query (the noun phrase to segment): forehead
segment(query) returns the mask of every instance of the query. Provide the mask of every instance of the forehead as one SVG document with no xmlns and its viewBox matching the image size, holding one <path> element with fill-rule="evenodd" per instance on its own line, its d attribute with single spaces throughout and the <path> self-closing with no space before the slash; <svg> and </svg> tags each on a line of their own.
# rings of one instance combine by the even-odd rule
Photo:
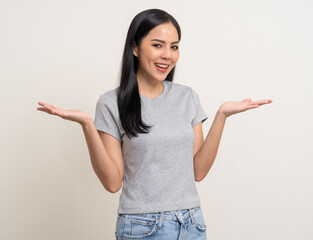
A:
<svg viewBox="0 0 313 240">
<path fill-rule="evenodd" d="M 175 26 L 171 23 L 164 23 L 157 26 L 151 30 L 150 31 L 144 39 L 149 41 L 152 39 L 158 39 L 171 42 L 178 41 L 179 39 L 178 33 Z"/>
</svg>

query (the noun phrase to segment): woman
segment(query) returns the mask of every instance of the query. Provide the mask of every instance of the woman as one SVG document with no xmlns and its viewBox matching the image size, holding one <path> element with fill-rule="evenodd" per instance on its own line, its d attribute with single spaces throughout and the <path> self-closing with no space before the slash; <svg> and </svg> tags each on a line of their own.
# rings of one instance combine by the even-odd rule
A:
<svg viewBox="0 0 313 240">
<path fill-rule="evenodd" d="M 249 99 L 241 101 L 223 103 L 218 110 L 210 130 L 204 142 L 201 124 L 208 118 L 206 114 L 202 108 L 198 94 L 190 87 L 172 82 L 176 63 L 179 57 L 179 43 L 181 36 L 180 27 L 174 18 L 166 12 L 158 9 L 150 9 L 137 14 L 129 27 L 123 55 L 120 86 L 101 95 L 97 103 L 95 121 L 86 113 L 76 110 L 66 110 L 41 102 L 38 110 L 59 116 L 65 119 L 77 122 L 82 125 L 94 170 L 106 190 L 113 193 L 119 191 L 123 185 L 119 203 L 115 234 L 117 239 L 206 239 L 206 227 L 201 210 L 199 197 L 196 188 L 195 181 L 201 181 L 207 174 L 215 159 L 226 119 L 231 115 L 261 106 L 273 102 L 269 99 L 256 101 Z"/>
</svg>

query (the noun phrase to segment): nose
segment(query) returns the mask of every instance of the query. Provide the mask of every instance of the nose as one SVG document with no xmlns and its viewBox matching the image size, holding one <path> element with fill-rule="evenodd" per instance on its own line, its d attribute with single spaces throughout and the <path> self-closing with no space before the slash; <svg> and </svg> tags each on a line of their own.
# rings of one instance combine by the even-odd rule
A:
<svg viewBox="0 0 313 240">
<path fill-rule="evenodd" d="M 161 55 L 162 59 L 170 59 L 172 55 L 170 47 L 166 47 L 162 52 L 162 57 Z"/>
</svg>

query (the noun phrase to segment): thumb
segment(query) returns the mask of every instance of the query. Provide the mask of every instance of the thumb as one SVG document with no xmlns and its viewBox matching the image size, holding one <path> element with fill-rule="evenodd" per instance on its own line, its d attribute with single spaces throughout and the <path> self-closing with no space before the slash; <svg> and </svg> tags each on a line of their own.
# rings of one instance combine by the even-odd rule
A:
<svg viewBox="0 0 313 240">
<path fill-rule="evenodd" d="M 245 102 L 252 102 L 252 99 L 250 98 L 248 98 L 241 101 Z"/>
</svg>

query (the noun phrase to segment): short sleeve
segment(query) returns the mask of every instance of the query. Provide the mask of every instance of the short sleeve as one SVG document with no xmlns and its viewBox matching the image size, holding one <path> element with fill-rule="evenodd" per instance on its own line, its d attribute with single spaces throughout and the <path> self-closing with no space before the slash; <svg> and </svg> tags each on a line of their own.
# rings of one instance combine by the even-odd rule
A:
<svg viewBox="0 0 313 240">
<path fill-rule="evenodd" d="M 96 106 L 95 116 L 94 123 L 96 127 L 96 129 L 106 133 L 109 134 L 117 139 L 121 142 L 122 140 L 120 132 L 118 126 L 118 113 L 117 104 L 112 104 L 112 100 L 106 98 L 102 96 L 100 96 Z"/>
<path fill-rule="evenodd" d="M 201 105 L 199 96 L 196 91 L 195 92 L 192 88 L 192 96 L 194 105 L 194 109 L 195 109 L 193 118 L 191 124 L 193 128 L 197 124 L 202 121 L 203 122 L 208 118 L 207 115 L 203 109 Z"/>
</svg>

